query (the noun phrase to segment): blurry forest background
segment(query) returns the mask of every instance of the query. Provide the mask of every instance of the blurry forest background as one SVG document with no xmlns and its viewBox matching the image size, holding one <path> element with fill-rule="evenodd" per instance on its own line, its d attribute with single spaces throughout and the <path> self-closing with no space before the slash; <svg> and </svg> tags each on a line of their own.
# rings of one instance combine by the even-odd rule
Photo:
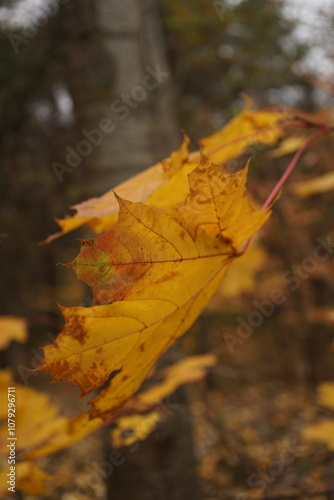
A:
<svg viewBox="0 0 334 500">
<path fill-rule="evenodd" d="M 317 113 L 333 122 L 334 82 L 334 3 L 282 0 L 65 0 L 61 1 L 3 0 L 0 4 L 1 43 L 0 48 L 1 189 L 0 228 L 1 314 L 27 318 L 30 334 L 27 346 L 13 344 L 1 359 L 2 366 L 31 365 L 32 352 L 60 332 L 63 322 L 58 305 L 90 305 L 90 290 L 69 271 L 56 263 L 72 261 L 79 249 L 77 238 L 88 236 L 88 230 L 82 229 L 45 245 L 38 244 L 58 228 L 54 220 L 72 212 L 69 207 L 90 197 L 99 196 L 115 185 L 169 155 L 180 144 L 183 129 L 195 143 L 221 127 L 244 107 L 242 92 L 253 98 L 257 107 L 290 106 Z M 334 265 L 331 258 L 308 275 L 294 292 L 282 280 L 282 275 L 312 254 L 319 238 L 331 235 L 334 204 L 331 192 L 300 199 L 286 188 L 259 240 L 262 247 L 249 256 L 247 267 L 254 270 L 245 286 L 244 271 L 230 278 L 234 285 L 218 296 L 176 348 L 166 355 L 166 364 L 184 354 L 216 352 L 220 362 L 203 386 L 189 387 L 176 396 L 179 410 L 156 433 L 107 480 L 91 487 L 90 498 L 204 499 L 236 498 L 241 490 L 264 499 L 274 495 L 295 494 L 334 490 L 334 455 L 324 444 L 310 445 L 301 441 L 301 429 L 321 412 L 316 404 L 316 389 L 321 382 L 333 379 L 333 329 Z M 66 496 L 65 491 L 75 491 L 75 476 L 87 474 L 90 459 L 103 460 L 108 434 L 66 451 L 46 464 L 60 476 L 58 498 L 89 498 L 82 495 Z M 274 287 L 282 289 L 289 299 L 242 344 L 231 353 L 222 335 L 236 331 L 239 317 L 246 318 L 254 309 L 253 300 L 265 300 Z M 253 158 L 249 186 L 254 198 L 263 201 L 292 156 L 276 157 L 264 149 Z M 308 179 L 333 170 L 333 145 L 329 138 L 314 146 L 303 158 L 291 182 Z M 112 119 L 116 128 L 74 166 L 59 177 L 54 164 L 66 164 L 66 156 L 86 137 L 84 132 L 96 129 L 104 118 Z M 128 106 L 128 116 L 123 120 L 110 106 L 130 92 L 153 70 L 169 74 L 135 106 Z M 33 374 L 28 382 L 51 391 L 66 413 L 74 412 L 72 388 L 60 383 L 49 387 L 47 374 Z M 267 468 L 278 457 L 285 441 L 297 441 L 300 451 L 292 464 L 275 476 Z M 249 479 L 254 474 L 262 486 Z"/>
</svg>

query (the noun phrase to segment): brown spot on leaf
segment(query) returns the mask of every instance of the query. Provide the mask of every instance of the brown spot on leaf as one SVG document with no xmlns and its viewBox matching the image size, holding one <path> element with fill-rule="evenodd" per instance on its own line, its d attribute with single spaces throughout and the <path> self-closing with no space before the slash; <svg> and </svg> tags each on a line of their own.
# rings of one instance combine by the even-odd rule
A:
<svg viewBox="0 0 334 500">
<path fill-rule="evenodd" d="M 140 344 L 139 348 L 142 353 L 145 349 L 144 343 L 143 343 L 141 344 Z"/>
<path fill-rule="evenodd" d="M 88 333 L 84 326 L 84 319 L 74 314 L 72 315 L 67 316 L 67 323 L 65 329 L 67 334 L 74 338 L 82 345 L 84 344 Z"/>
<path fill-rule="evenodd" d="M 49 370 L 53 378 L 58 381 L 61 380 L 65 380 L 71 383 L 77 383 L 77 375 L 80 370 L 80 365 L 78 364 L 71 365 L 66 359 L 63 359 L 52 362 L 48 367 L 48 371 Z"/>
</svg>

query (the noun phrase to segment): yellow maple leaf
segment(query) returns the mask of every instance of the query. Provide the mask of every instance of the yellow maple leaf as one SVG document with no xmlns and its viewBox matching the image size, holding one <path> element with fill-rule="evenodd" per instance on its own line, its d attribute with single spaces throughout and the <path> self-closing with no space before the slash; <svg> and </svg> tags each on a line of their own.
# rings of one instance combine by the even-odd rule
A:
<svg viewBox="0 0 334 500">
<path fill-rule="evenodd" d="M 313 179 L 307 181 L 296 183 L 291 188 L 294 193 L 301 197 L 306 197 L 315 194 L 329 191 L 334 189 L 334 172 L 330 172 L 323 175 L 317 177 Z"/>
<path fill-rule="evenodd" d="M 326 419 L 322 419 L 321 421 L 315 424 L 306 427 L 303 433 L 303 437 L 308 440 L 321 442 L 326 444 L 329 449 L 334 451 L 334 420 Z"/>
<path fill-rule="evenodd" d="M 114 192 L 119 196 L 134 202 L 141 201 L 156 207 L 173 207 L 182 202 L 187 192 L 188 187 L 187 176 L 197 165 L 200 159 L 200 152 L 189 154 L 188 149 L 189 140 L 186 136 L 179 149 L 168 158 L 115 187 L 100 197 L 87 200 L 72 207 L 76 212 L 75 216 L 56 220 L 61 229 L 59 233 L 50 236 L 46 241 L 46 243 L 85 224 L 96 234 L 108 231 L 117 221 L 118 204 Z M 247 104 L 245 109 L 218 132 L 200 141 L 202 152 L 214 162 L 223 164 L 229 160 L 238 156 L 252 144 L 257 143 L 273 145 L 286 133 L 279 126 L 281 122 L 290 118 L 292 113 L 269 111 L 251 111 L 252 101 L 246 98 Z"/>
<path fill-rule="evenodd" d="M 255 142 L 269 146 L 276 144 L 277 141 L 285 135 L 285 131 L 276 126 L 281 122 L 289 118 L 291 114 L 287 112 L 261 111 L 255 111 L 251 110 L 252 104 L 252 100 L 246 97 L 246 106 L 244 110 L 219 131 L 208 137 L 201 140 L 200 144 L 205 154 L 210 155 L 210 159 L 214 162 L 221 163 L 238 156 L 248 147 Z"/>
<path fill-rule="evenodd" d="M 5 350 L 12 340 L 24 343 L 27 339 L 27 328 L 25 320 L 20 318 L 9 316 L 0 316 L 0 328 L 1 332 L 0 343 L 0 350 Z"/>
<path fill-rule="evenodd" d="M 334 450 L 334 419 L 323 419 L 318 422 L 314 424 L 307 426 L 304 430 L 303 434 L 306 439 L 314 441 L 318 441 L 322 442 L 326 444 L 330 450 Z M 331 409 L 334 409 L 334 382 L 324 382 L 319 385 L 317 392 L 318 394 L 318 403 L 323 407 Z"/>
<path fill-rule="evenodd" d="M 318 394 L 319 404 L 325 407 L 332 409 L 334 409 L 334 382 L 324 382 L 319 385 L 318 390 Z"/>
<path fill-rule="evenodd" d="M 293 137 L 288 137 L 283 140 L 280 144 L 279 147 L 275 148 L 271 153 L 272 158 L 278 158 L 295 152 L 301 147 L 305 140 L 305 137 L 298 136 L 291 136 Z"/>
<path fill-rule="evenodd" d="M 88 308 L 80 307 L 62 308 L 66 323 L 64 329 L 54 343 L 44 349 L 45 359 L 40 369 L 50 371 L 54 380 L 62 380 L 80 385 L 83 395 L 99 387 L 114 373 L 110 385 L 92 400 L 92 417 L 109 416 L 122 407 L 137 390 L 163 352 L 190 327 L 216 291 L 229 264 L 236 258 L 238 246 L 260 228 L 270 215 L 270 210 L 256 211 L 249 205 L 245 190 L 247 168 L 231 175 L 222 167 L 203 158 L 200 164 L 189 176 L 188 193 L 183 203 L 172 209 L 156 208 L 119 199 L 120 208 L 118 222 L 109 233 L 100 237 L 83 241 L 80 253 L 71 265 L 80 279 L 87 282 L 94 290 L 95 306 Z"/>
<path fill-rule="evenodd" d="M 139 415 L 141 414 L 124 417 L 117 422 L 117 427 L 112 430 L 111 437 L 113 447 L 118 448 L 122 446 L 130 446 L 139 441 L 146 439 L 149 434 L 154 430 L 159 422 L 163 419 L 163 414 L 159 411 L 152 411 L 147 414 Z"/>
</svg>

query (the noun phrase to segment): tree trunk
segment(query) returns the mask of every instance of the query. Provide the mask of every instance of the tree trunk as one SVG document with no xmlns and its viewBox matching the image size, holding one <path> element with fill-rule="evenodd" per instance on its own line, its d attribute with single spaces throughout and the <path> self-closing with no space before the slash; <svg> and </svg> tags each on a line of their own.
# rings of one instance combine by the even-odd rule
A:
<svg viewBox="0 0 334 500">
<path fill-rule="evenodd" d="M 91 113 L 97 117 L 96 125 L 105 118 L 112 119 L 114 127 L 112 132 L 104 135 L 103 142 L 96 150 L 95 160 L 98 172 L 94 183 L 97 191 L 101 192 L 140 171 L 168 155 L 172 149 L 178 146 L 178 130 L 174 114 L 170 76 L 164 52 L 163 42 L 158 20 L 154 7 L 154 2 L 147 0 L 125 0 L 121 2 L 106 0 L 99 0 L 96 5 L 96 12 L 100 67 L 96 68 L 98 75 L 92 93 L 99 97 L 91 102 Z"/>
<path fill-rule="evenodd" d="M 169 72 L 164 52 L 164 46 L 154 2 L 147 0 L 125 0 L 121 1 L 99 0 L 96 5 L 97 31 L 106 65 L 100 68 L 103 88 L 102 97 L 91 103 L 91 113 L 97 118 L 96 123 L 105 118 L 110 118 L 115 126 L 113 132 L 105 135 L 102 143 L 96 150 L 96 171 L 94 184 L 97 192 L 101 192 L 169 155 L 172 149 L 178 146 L 179 136 L 174 113 Z M 128 498 L 132 500 L 179 500 L 187 498 L 199 499 L 190 415 L 176 411 L 173 416 L 160 425 L 156 432 L 144 442 L 139 443 L 137 451 L 121 450 L 125 460 L 121 466 L 115 467 L 108 481 L 109 499 L 114 500 Z M 185 393 L 180 389 L 176 402 L 185 404 Z"/>
</svg>

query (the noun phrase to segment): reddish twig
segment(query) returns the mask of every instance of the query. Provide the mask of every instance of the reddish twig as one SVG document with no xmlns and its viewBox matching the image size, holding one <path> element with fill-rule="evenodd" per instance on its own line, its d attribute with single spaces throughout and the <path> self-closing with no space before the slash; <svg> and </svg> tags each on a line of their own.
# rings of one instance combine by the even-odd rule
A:
<svg viewBox="0 0 334 500">
<path fill-rule="evenodd" d="M 299 160 L 305 151 L 315 139 L 324 132 L 321 130 L 317 130 L 308 136 L 306 140 L 294 156 L 292 160 L 288 166 L 286 170 L 278 181 L 262 206 L 261 210 L 265 210 L 269 206 L 270 206 L 273 201 L 276 197 L 279 192 L 287 179 L 293 171 Z"/>
</svg>

